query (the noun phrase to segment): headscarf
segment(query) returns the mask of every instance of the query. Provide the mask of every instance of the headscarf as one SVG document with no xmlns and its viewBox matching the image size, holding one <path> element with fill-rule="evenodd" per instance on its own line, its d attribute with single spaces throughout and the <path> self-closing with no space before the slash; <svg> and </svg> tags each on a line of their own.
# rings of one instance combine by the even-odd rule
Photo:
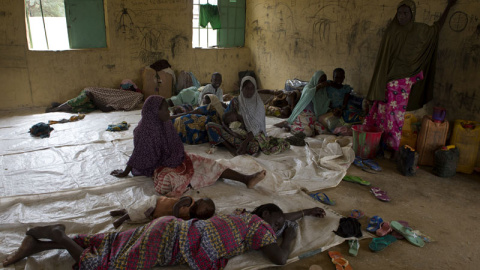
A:
<svg viewBox="0 0 480 270">
<path fill-rule="evenodd" d="M 247 131 L 252 132 L 254 136 L 261 132 L 263 132 L 266 136 L 266 121 L 265 110 L 263 102 L 257 91 L 257 86 L 256 82 L 254 78 L 250 76 L 244 76 L 241 82 L 240 94 L 238 98 L 239 100 L 239 110 L 244 120 Z M 254 95 L 250 98 L 245 98 L 243 95 L 243 88 L 244 84 L 247 80 L 253 83 L 255 91 Z"/>
<path fill-rule="evenodd" d="M 164 98 L 156 95 L 152 95 L 146 100 L 142 109 L 142 118 L 138 124 L 134 131 L 134 150 L 127 164 L 133 168 L 132 173 L 139 175 L 152 176 L 155 169 L 159 167 L 169 167 L 174 168 L 180 165 L 184 159 L 184 146 L 171 121 L 164 122 L 159 119 L 159 110 Z"/>
<path fill-rule="evenodd" d="M 219 115 L 221 120 L 222 116 L 223 118 L 224 110 L 225 110 L 217 96 L 213 94 L 206 94 L 210 99 L 211 102 L 210 103 L 207 108 L 209 110 L 213 107 Z"/>
<path fill-rule="evenodd" d="M 373 75 L 367 97 L 370 100 L 384 100 L 386 86 L 388 82 L 395 80 L 414 76 L 423 70 L 426 79 L 415 84 L 410 94 L 407 111 L 422 107 L 424 104 L 433 98 L 433 86 L 435 73 L 436 55 L 438 40 L 439 28 L 437 24 L 431 26 L 421 23 L 415 22 L 416 8 L 415 2 L 411 0 L 403 0 L 397 7 L 404 5 L 408 6 L 412 13 L 412 18 L 410 22 L 405 25 L 400 25 L 396 16 L 389 24 L 381 42 Z"/>
<path fill-rule="evenodd" d="M 329 109 L 330 100 L 327 94 L 326 88 L 322 88 L 317 91 L 316 87 L 321 76 L 322 76 L 326 73 L 320 70 L 316 71 L 308 83 L 303 89 L 300 99 L 288 119 L 288 123 L 292 124 L 301 112 L 307 107 L 310 102 L 313 102 L 314 112 L 316 117 L 325 114 Z"/>
<path fill-rule="evenodd" d="M 127 90 L 131 90 L 132 85 L 134 87 L 132 88 L 136 91 L 138 91 L 138 88 L 136 84 L 130 79 L 125 79 L 121 81 L 120 89 Z"/>
</svg>

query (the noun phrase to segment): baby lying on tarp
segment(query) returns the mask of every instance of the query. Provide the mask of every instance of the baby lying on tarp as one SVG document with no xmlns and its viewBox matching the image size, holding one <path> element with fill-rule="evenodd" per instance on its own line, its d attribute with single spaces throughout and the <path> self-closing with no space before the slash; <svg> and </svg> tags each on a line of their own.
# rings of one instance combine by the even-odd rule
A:
<svg viewBox="0 0 480 270">
<path fill-rule="evenodd" d="M 162 196 L 151 196 L 144 200 L 137 201 L 124 209 L 109 212 L 111 216 L 121 216 L 113 222 L 114 227 L 116 228 L 120 227 L 123 222 L 129 220 L 135 223 L 147 222 L 154 219 L 164 216 L 174 216 L 186 220 L 193 218 L 203 219 L 207 219 L 213 216 L 215 212 L 215 203 L 209 198 L 202 198 L 196 201 L 192 197 L 188 196 L 177 198 L 173 198 Z"/>
</svg>

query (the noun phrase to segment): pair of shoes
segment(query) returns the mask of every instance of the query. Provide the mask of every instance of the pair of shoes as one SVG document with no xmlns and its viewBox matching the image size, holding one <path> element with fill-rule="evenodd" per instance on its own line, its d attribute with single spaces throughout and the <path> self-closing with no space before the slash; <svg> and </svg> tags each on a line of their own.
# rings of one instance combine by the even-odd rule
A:
<svg viewBox="0 0 480 270">
<path fill-rule="evenodd" d="M 397 240 L 394 236 L 390 235 L 384 235 L 386 236 L 375 238 L 373 238 L 371 244 L 370 242 L 369 247 L 372 251 L 377 252 L 378 252 L 384 249 L 391 244 L 397 241 Z"/>
<path fill-rule="evenodd" d="M 359 157 L 355 157 L 353 164 L 358 167 L 364 171 L 371 173 L 376 173 L 380 171 L 381 171 L 381 169 L 375 161 L 371 160 L 364 160 L 371 165 L 366 165 L 364 161 Z M 372 167 L 374 168 L 376 169 L 372 169 Z M 376 167 L 375 165 L 376 163 Z"/>
<path fill-rule="evenodd" d="M 328 197 L 325 193 L 317 192 L 319 193 L 313 193 L 309 194 L 312 198 L 325 204 L 330 205 L 335 205 L 335 202 Z"/>
<path fill-rule="evenodd" d="M 389 222 L 383 222 L 380 224 L 380 228 L 375 231 L 376 235 L 381 237 L 386 235 L 393 231 L 392 230 L 392 229 Z"/>
<path fill-rule="evenodd" d="M 386 191 L 384 191 L 377 187 L 371 187 L 371 193 L 379 200 L 384 202 L 388 202 L 391 201 L 390 197 L 388 196 Z"/>
<path fill-rule="evenodd" d="M 366 230 L 369 232 L 374 233 L 380 228 L 381 223 L 383 223 L 383 219 L 381 217 L 377 216 L 373 216 L 370 220 L 368 225 L 367 226 Z"/>
<path fill-rule="evenodd" d="M 419 247 L 424 247 L 425 243 L 420 236 L 415 233 L 409 228 L 403 226 L 403 225 L 396 221 L 392 221 L 390 225 L 393 229 L 394 230 L 402 235 L 408 241 L 412 244 Z"/>
<path fill-rule="evenodd" d="M 366 181 L 359 177 L 357 176 L 347 175 L 341 180 L 354 183 L 358 183 L 358 184 L 366 186 L 370 186 L 371 184 L 370 182 Z"/>
<path fill-rule="evenodd" d="M 353 270 L 353 269 L 349 263 L 348 260 L 346 260 L 340 252 L 336 251 L 329 251 L 328 253 L 337 270 Z"/>
<path fill-rule="evenodd" d="M 349 254 L 353 256 L 357 256 L 358 254 L 359 247 L 360 247 L 358 239 L 354 239 L 352 240 L 348 240 L 349 248 Z"/>
<path fill-rule="evenodd" d="M 357 219 L 359 219 L 363 217 L 364 217 L 364 212 L 360 211 L 362 210 L 353 209 L 351 212 L 350 217 Z"/>
</svg>

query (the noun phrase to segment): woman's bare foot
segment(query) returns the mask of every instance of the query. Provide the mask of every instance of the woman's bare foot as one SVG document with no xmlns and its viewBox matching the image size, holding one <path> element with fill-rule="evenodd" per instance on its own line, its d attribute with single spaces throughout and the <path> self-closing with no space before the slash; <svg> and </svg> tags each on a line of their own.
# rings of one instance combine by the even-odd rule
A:
<svg viewBox="0 0 480 270">
<path fill-rule="evenodd" d="M 247 187 L 250 188 L 252 188 L 261 181 L 265 178 L 266 174 L 266 170 L 263 170 L 261 171 L 249 176 L 251 178 L 248 181 Z"/>
<path fill-rule="evenodd" d="M 20 246 L 14 254 L 8 255 L 6 259 L 3 262 L 3 266 L 5 267 L 9 265 L 17 262 L 23 259 L 24 258 L 39 252 L 43 250 L 38 247 L 38 243 L 40 242 L 33 237 L 29 235 L 27 235 L 23 240 Z"/>
<path fill-rule="evenodd" d="M 65 234 L 65 225 L 61 224 L 54 224 L 56 225 L 42 226 L 35 227 L 27 231 L 26 234 L 31 236 L 37 239 L 47 239 L 54 240 L 54 241 Z"/>
</svg>

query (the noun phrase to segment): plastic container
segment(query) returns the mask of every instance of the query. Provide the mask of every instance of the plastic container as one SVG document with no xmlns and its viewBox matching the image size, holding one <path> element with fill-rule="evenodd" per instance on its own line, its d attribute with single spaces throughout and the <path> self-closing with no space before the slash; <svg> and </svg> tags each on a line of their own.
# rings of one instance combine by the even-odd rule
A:
<svg viewBox="0 0 480 270">
<path fill-rule="evenodd" d="M 448 132 L 449 125 L 448 121 L 441 123 L 434 122 L 430 116 L 423 116 L 421 128 L 417 140 L 416 149 L 419 154 L 418 164 L 423 165 L 434 166 L 434 155 L 435 151 L 445 146 Z"/>
<path fill-rule="evenodd" d="M 455 145 L 458 149 L 460 154 L 458 163 L 457 168 L 457 172 L 460 172 L 469 174 L 473 173 L 479 149 L 480 139 L 480 122 L 461 120 L 455 120 L 454 126 L 452 134 L 450 141 L 450 144 Z"/>
<path fill-rule="evenodd" d="M 438 176 L 443 177 L 451 177 L 455 176 L 459 158 L 459 153 L 458 148 L 452 146 L 444 147 L 441 149 L 435 151 L 435 164 L 433 169 L 433 173 Z"/>
<path fill-rule="evenodd" d="M 353 135 L 353 148 L 355 152 L 355 155 L 363 159 L 370 159 L 375 158 L 383 131 L 380 128 L 361 125 L 352 125 Z"/>
<path fill-rule="evenodd" d="M 434 107 L 433 110 L 432 119 L 435 123 L 436 122 L 442 123 L 445 119 L 446 113 L 446 109 L 441 107 Z"/>
<path fill-rule="evenodd" d="M 407 113 L 405 116 L 404 123 L 402 129 L 401 137 L 400 142 L 400 146 L 402 146 L 407 145 L 412 147 L 416 147 L 417 137 L 418 137 L 417 130 L 415 123 L 417 123 L 417 119 L 413 114 Z"/>
</svg>

